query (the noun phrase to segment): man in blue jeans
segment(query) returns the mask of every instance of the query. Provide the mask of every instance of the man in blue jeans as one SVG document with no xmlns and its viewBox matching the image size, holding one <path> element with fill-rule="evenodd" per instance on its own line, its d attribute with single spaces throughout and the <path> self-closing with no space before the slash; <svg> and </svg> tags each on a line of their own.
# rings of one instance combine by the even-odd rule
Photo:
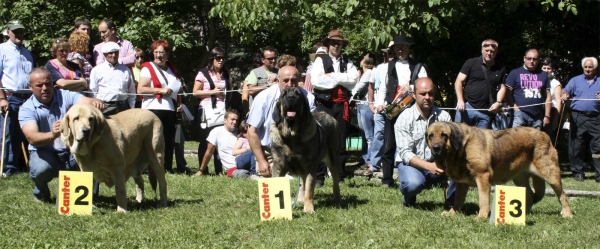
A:
<svg viewBox="0 0 600 249">
<path fill-rule="evenodd" d="M 481 49 L 481 56 L 469 59 L 464 64 L 455 82 L 455 88 L 457 99 L 455 122 L 462 122 L 475 127 L 487 129 L 491 127 L 492 122 L 494 115 L 501 111 L 502 103 L 504 100 L 506 89 L 504 84 L 506 74 L 504 66 L 495 60 L 497 54 L 498 44 L 495 40 L 487 39 L 482 42 Z M 486 111 L 481 109 L 488 109 Z"/>
<path fill-rule="evenodd" d="M 435 94 L 435 86 L 430 78 L 419 78 L 415 81 L 414 88 L 414 94 L 416 104 L 401 113 L 398 118 L 394 126 L 394 131 L 397 146 L 395 160 L 398 166 L 400 186 L 400 190 L 403 195 L 402 204 L 407 207 L 416 205 L 416 196 L 424 189 L 434 184 L 439 183 L 445 185 L 446 178 L 443 170 L 439 169 L 434 162 L 434 158 L 427 144 L 426 137 L 426 131 L 430 124 L 439 121 L 452 122 L 451 118 L 448 113 L 434 106 Z M 446 205 L 453 203 L 455 186 L 454 182 L 451 180 L 446 201 Z"/>
<path fill-rule="evenodd" d="M 539 68 L 540 57 L 538 50 L 534 48 L 530 48 L 525 53 L 523 66 L 515 69 L 510 72 L 506 80 L 506 85 L 510 91 L 508 95 L 510 101 L 509 105 L 513 105 L 514 111 L 513 128 L 523 126 L 533 127 L 539 130 L 549 124 L 551 119 L 550 116 L 552 107 L 550 87 L 550 79 L 546 72 Z"/>
<path fill-rule="evenodd" d="M 79 168 L 69 150 L 60 139 L 60 129 L 61 121 L 64 115 L 72 105 L 80 103 L 83 104 L 89 104 L 99 109 L 104 109 L 104 103 L 100 100 L 86 97 L 79 93 L 54 88 L 52 84 L 50 74 L 47 70 L 40 68 L 34 68 L 29 77 L 29 87 L 33 94 L 21 107 L 19 111 L 19 121 L 22 130 L 29 143 L 30 159 L 30 176 L 34 183 L 34 200 L 38 202 L 41 201 L 49 202 L 51 196 L 48 184 L 53 178 L 58 176 L 59 170 L 78 170 Z"/>
</svg>

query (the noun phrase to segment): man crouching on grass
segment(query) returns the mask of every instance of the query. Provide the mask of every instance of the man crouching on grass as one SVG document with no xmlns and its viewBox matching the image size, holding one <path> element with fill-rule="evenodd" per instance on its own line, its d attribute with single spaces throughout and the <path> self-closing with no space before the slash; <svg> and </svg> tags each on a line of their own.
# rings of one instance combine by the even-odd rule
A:
<svg viewBox="0 0 600 249">
<path fill-rule="evenodd" d="M 60 139 L 60 126 L 62 118 L 71 106 L 75 104 L 89 104 L 101 110 L 104 109 L 104 103 L 97 99 L 86 97 L 79 93 L 66 90 L 56 89 L 53 86 L 50 74 L 47 70 L 39 68 L 35 68 L 29 76 L 29 87 L 33 94 L 21 107 L 19 111 L 19 123 L 24 134 L 29 143 L 30 159 L 30 176 L 34 183 L 34 200 L 49 202 L 51 196 L 48 184 L 53 178 L 58 176 L 59 170 L 80 170 L 68 148 L 64 145 Z"/>
<path fill-rule="evenodd" d="M 403 195 L 402 204 L 407 207 L 416 205 L 416 197 L 422 190 L 431 185 L 437 183 L 445 184 L 446 178 L 443 171 L 435 165 L 433 156 L 427 144 L 426 138 L 425 134 L 429 125 L 435 122 L 440 121 L 452 122 L 450 115 L 446 112 L 434 106 L 435 94 L 435 86 L 430 78 L 418 78 L 415 82 L 413 94 L 417 102 L 414 105 L 400 114 L 394 126 L 394 132 L 397 145 L 395 161 L 398 167 L 400 186 L 400 190 Z M 453 203 L 455 186 L 454 182 L 451 180 L 446 203 Z"/>
</svg>

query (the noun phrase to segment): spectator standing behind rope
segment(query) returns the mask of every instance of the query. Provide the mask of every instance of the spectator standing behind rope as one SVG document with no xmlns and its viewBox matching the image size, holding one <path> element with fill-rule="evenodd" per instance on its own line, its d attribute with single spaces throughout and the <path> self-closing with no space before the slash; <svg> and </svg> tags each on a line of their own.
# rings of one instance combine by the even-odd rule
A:
<svg viewBox="0 0 600 249">
<path fill-rule="evenodd" d="M 78 92 L 87 90 L 87 81 L 83 78 L 83 74 L 78 64 L 67 60 L 67 58 L 70 52 L 70 46 L 66 39 L 62 38 L 57 38 L 52 42 L 50 53 L 56 57 L 48 61 L 44 67 L 50 72 L 54 86 L 57 88 L 67 90 Z"/>
<path fill-rule="evenodd" d="M 364 174 L 368 176 L 374 174 L 372 173 L 379 170 L 370 166 L 372 165 L 371 159 L 372 157 L 370 148 L 373 140 L 374 122 L 374 113 L 370 110 L 368 101 L 367 103 L 368 87 L 373 72 L 374 62 L 374 54 L 368 52 L 363 57 L 362 61 L 360 62 L 360 66 L 363 72 L 357 84 L 352 91 L 352 100 L 359 101 L 363 101 L 355 103 L 359 128 L 362 134 L 362 147 L 361 151 L 363 162 L 368 167 Z"/>
<path fill-rule="evenodd" d="M 501 111 L 506 91 L 505 80 L 506 76 L 505 67 L 495 59 L 498 52 L 498 44 L 495 40 L 487 39 L 482 42 L 481 47 L 481 56 L 469 59 L 463 65 L 455 82 L 455 88 L 457 99 L 455 122 L 463 122 L 471 126 L 487 129 L 491 128 L 494 117 L 497 113 Z M 473 109 L 488 109 L 487 111 L 471 110 Z"/>
<path fill-rule="evenodd" d="M 98 26 L 98 30 L 103 41 L 95 46 L 93 50 L 96 65 L 101 64 L 105 59 L 102 53 L 102 46 L 107 42 L 116 42 L 120 46 L 119 59 L 119 63 L 124 65 L 128 67 L 132 67 L 135 62 L 135 55 L 136 53 L 133 47 L 132 43 L 126 40 L 118 38 L 116 34 L 116 27 L 114 23 L 111 19 L 103 19 Z"/>
<path fill-rule="evenodd" d="M 532 48 L 527 50 L 523 59 L 524 63 L 521 67 L 515 69 L 510 72 L 506 79 L 506 85 L 510 91 L 508 95 L 512 102 L 511 104 L 514 109 L 514 117 L 512 127 L 526 126 L 535 128 L 540 130 L 550 123 L 551 102 L 550 81 L 547 73 L 538 68 L 540 59 L 538 49 Z"/>
<path fill-rule="evenodd" d="M 571 78 L 562 93 L 561 99 L 565 101 L 573 97 L 570 107 L 572 111 L 569 133 L 569 151 L 570 167 L 577 182 L 585 180 L 584 167 L 586 163 L 586 145 L 589 145 L 592 154 L 596 157 L 600 152 L 600 101 L 589 101 L 592 99 L 597 99 L 600 92 L 600 80 L 595 72 L 598 67 L 598 60 L 593 57 L 584 57 L 582 61 L 583 74 Z M 598 158 L 594 158 L 591 162 L 595 169 L 595 178 L 596 182 L 600 183 L 600 162 Z"/>
<path fill-rule="evenodd" d="M 541 62 L 542 66 L 542 70 L 546 72 L 551 79 L 550 84 L 550 91 L 552 100 L 551 121 L 550 125 L 546 126 L 544 130 L 550 137 L 553 144 L 556 146 L 555 141 L 556 136 L 556 132 L 559 126 L 560 118 L 562 114 L 562 100 L 561 102 L 562 87 L 561 83 L 554 77 L 553 69 L 554 69 L 552 61 L 550 58 L 544 58 Z"/>
<path fill-rule="evenodd" d="M 70 36 L 68 42 L 70 46 L 71 50 L 67 58 L 67 60 L 78 64 L 79 68 L 83 70 L 83 78 L 87 81 L 86 88 L 87 89 L 89 88 L 90 78 L 90 74 L 93 67 L 91 63 L 87 60 L 85 56 L 88 52 L 89 44 L 89 37 L 86 33 L 78 32 L 73 32 Z"/>
<path fill-rule="evenodd" d="M 231 90 L 231 85 L 229 79 L 229 73 L 224 67 L 226 55 L 222 48 L 216 47 L 210 51 L 210 58 L 207 67 L 200 70 L 196 77 L 192 93 L 194 97 L 199 98 L 199 104 L 196 119 L 198 126 L 200 124 L 205 108 L 213 105 L 213 98 L 216 104 L 220 103 L 224 104 L 226 95 L 223 91 L 227 90 Z M 211 131 L 218 126 L 204 128 L 200 127 L 200 132 L 198 150 L 199 163 L 202 162 L 202 155 L 204 155 L 207 149 L 207 144 L 206 140 Z M 213 164 L 216 175 L 221 175 L 223 172 L 221 161 L 218 154 L 214 154 Z M 211 89 L 210 83 L 206 75 L 207 73 L 214 84 L 215 88 Z M 204 168 L 202 174 L 208 175 L 208 168 Z"/>
<path fill-rule="evenodd" d="M 4 140 L 4 154 L 2 155 L 4 164 L 2 175 L 5 177 L 12 174 L 18 173 L 26 167 L 25 163 L 20 160 L 23 156 L 21 146 L 26 140 L 19 126 L 18 117 L 19 109 L 32 93 L 28 86 L 29 74 L 33 68 L 34 62 L 29 50 L 23 46 L 25 27 L 17 20 L 13 20 L 7 23 L 7 35 L 9 39 L 0 45 L 0 87 L 5 89 L 0 91 L 0 109 L 3 113 L 0 116 L 0 123 L 6 123 L 6 128 L 3 132 Z"/>
<path fill-rule="evenodd" d="M 74 28 L 73 32 L 84 33 L 88 35 L 89 38 L 90 36 L 91 28 L 91 24 L 89 20 L 85 18 L 79 18 L 81 19 L 77 19 L 74 23 Z M 88 39 L 88 46 L 86 51 L 87 51 L 84 55 L 86 60 L 90 63 L 92 67 L 96 66 L 95 59 L 93 56 L 93 51 L 94 47 L 90 44 Z"/>
<path fill-rule="evenodd" d="M 151 45 L 151 50 L 154 57 L 152 61 L 142 64 L 137 92 L 140 94 L 144 94 L 142 102 L 142 109 L 146 109 L 152 111 L 161 121 L 163 125 L 163 132 L 165 144 L 165 157 L 164 167 L 167 172 L 173 173 L 173 154 L 175 134 L 175 117 L 176 103 L 173 102 L 172 93 L 175 91 L 179 92 L 179 88 L 173 89 L 169 87 L 175 88 L 174 85 L 181 84 L 177 78 L 175 67 L 168 59 L 172 50 L 167 40 L 157 40 Z M 189 168 L 177 168 L 177 173 L 189 173 Z"/>
</svg>

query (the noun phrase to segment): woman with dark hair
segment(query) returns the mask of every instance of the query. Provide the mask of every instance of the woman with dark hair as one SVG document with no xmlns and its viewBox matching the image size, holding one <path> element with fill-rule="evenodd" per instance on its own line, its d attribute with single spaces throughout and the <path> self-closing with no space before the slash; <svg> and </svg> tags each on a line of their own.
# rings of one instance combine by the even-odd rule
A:
<svg viewBox="0 0 600 249">
<path fill-rule="evenodd" d="M 210 58 L 207 67 L 200 70 L 195 79 L 193 90 L 193 96 L 199 98 L 199 104 L 196 119 L 200 126 L 200 136 L 198 150 L 199 164 L 202 160 L 202 155 L 204 155 L 207 147 L 206 139 L 212 129 L 222 125 L 223 118 L 217 111 L 222 110 L 224 116 L 226 98 L 228 95 L 224 92 L 232 89 L 230 82 L 228 71 L 224 68 L 224 64 L 226 57 L 225 52 L 219 47 L 215 47 L 210 52 Z M 213 162 L 216 175 L 222 175 L 223 171 L 221 162 L 218 157 L 218 153 L 215 153 Z M 217 125 L 206 123 L 206 117 L 210 116 L 217 117 L 221 123 Z M 201 174 L 207 175 L 208 173 L 208 167 Z M 205 113 L 208 109 L 211 113 Z M 197 175 L 201 173 L 199 171 Z"/>
<path fill-rule="evenodd" d="M 544 58 L 541 62 L 542 66 L 542 70 L 546 72 L 551 80 L 550 85 L 550 91 L 552 95 L 552 100 L 551 121 L 550 125 L 545 127 L 544 131 L 545 130 L 550 137 L 554 145 L 555 143 L 556 132 L 559 126 L 560 119 L 562 108 L 561 96 L 562 92 L 562 88 L 561 84 L 555 77 L 553 71 L 553 61 L 549 58 Z"/>
<path fill-rule="evenodd" d="M 71 51 L 70 45 L 66 39 L 62 38 L 58 38 L 53 41 L 50 51 L 56 58 L 49 60 L 44 67 L 50 72 L 53 84 L 54 84 L 55 88 L 79 92 L 87 89 L 88 84 L 78 64 L 67 60 L 68 56 Z"/>
<path fill-rule="evenodd" d="M 171 50 L 169 43 L 165 40 L 157 40 L 152 44 L 151 49 L 154 59 L 149 62 L 143 63 L 141 67 L 140 76 L 137 90 L 139 94 L 143 94 L 142 109 L 147 109 L 154 113 L 161 121 L 163 125 L 163 132 L 165 145 L 164 162 L 165 171 L 173 173 L 173 155 L 175 134 L 176 108 L 176 103 L 172 96 L 174 92 L 179 92 L 181 82 L 177 79 L 176 70 L 172 63 L 168 60 Z M 188 174 L 192 173 L 189 168 L 178 165 L 177 172 Z"/>
<path fill-rule="evenodd" d="M 260 67 L 263 65 L 263 54 L 261 53 L 256 53 L 254 56 L 252 63 L 252 69 Z"/>
</svg>

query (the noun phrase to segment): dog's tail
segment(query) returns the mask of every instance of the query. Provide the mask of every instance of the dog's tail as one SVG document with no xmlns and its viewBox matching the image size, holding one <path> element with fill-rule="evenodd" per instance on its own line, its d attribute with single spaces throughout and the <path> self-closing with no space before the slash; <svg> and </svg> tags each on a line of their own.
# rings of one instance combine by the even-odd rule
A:
<svg viewBox="0 0 600 249">
<path fill-rule="evenodd" d="M 151 186 L 154 192 L 158 191 L 157 190 L 157 179 L 156 174 L 153 170 L 152 167 L 148 167 L 148 178 Z"/>
<path fill-rule="evenodd" d="M 533 204 L 534 204 L 542 200 L 544 196 L 545 192 L 545 181 L 541 178 L 535 175 L 532 175 L 532 180 L 534 192 L 533 200 Z"/>
</svg>

